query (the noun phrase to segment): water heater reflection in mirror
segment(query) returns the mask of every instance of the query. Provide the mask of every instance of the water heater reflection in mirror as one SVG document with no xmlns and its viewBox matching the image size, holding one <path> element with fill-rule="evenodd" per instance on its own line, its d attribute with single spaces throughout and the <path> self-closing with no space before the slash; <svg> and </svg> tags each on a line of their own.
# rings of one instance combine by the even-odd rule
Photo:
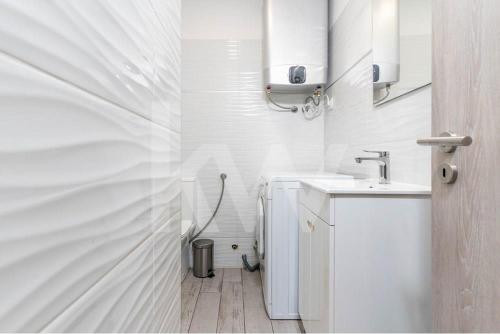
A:
<svg viewBox="0 0 500 334">
<path fill-rule="evenodd" d="M 398 0 L 373 0 L 373 72 L 374 89 L 383 88 L 388 85 L 399 81 L 400 54 L 399 39 L 399 7 Z"/>
</svg>

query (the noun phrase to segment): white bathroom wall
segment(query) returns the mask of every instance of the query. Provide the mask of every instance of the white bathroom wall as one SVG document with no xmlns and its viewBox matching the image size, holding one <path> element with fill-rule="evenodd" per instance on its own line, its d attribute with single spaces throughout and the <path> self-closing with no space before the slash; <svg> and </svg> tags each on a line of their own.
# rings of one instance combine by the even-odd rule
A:
<svg viewBox="0 0 500 334">
<path fill-rule="evenodd" d="M 372 103 L 372 47 L 371 0 L 330 0 L 330 38 L 330 84 L 334 83 L 327 92 L 333 99 L 333 105 L 325 114 L 325 171 L 352 174 L 359 177 L 378 177 L 378 168 L 376 164 L 368 162 L 359 165 L 354 162 L 354 157 L 369 155 L 361 150 L 388 150 L 391 154 L 391 164 L 392 179 L 396 181 L 430 185 L 430 161 L 431 157 L 429 148 L 417 146 L 415 140 L 420 137 L 430 136 L 431 127 L 431 88 L 428 87 L 375 108 Z"/>
<path fill-rule="evenodd" d="M 241 253 L 249 254 L 251 262 L 255 261 L 253 249 L 257 194 L 260 176 L 265 174 L 321 171 L 323 167 L 323 117 L 307 122 L 300 113 L 275 112 L 268 106 L 263 92 L 262 71 L 262 0 L 183 0 L 182 29 L 182 109 L 182 143 L 183 177 L 196 176 L 198 181 L 198 204 L 197 223 L 202 225 L 209 219 L 217 202 L 220 190 L 219 173 L 228 173 L 226 193 L 220 210 L 214 222 L 202 236 L 215 239 L 215 267 L 241 267 Z M 301 102 L 305 96 L 284 98 L 283 102 Z M 231 244 L 240 244 L 236 251 L 231 249 Z"/>
<path fill-rule="evenodd" d="M 88 0 L 32 0 L 16 1 L 2 0 L 0 7 L 0 180 L 0 332 L 28 331 L 76 332 L 180 331 L 180 128 L 180 0 Z"/>
</svg>

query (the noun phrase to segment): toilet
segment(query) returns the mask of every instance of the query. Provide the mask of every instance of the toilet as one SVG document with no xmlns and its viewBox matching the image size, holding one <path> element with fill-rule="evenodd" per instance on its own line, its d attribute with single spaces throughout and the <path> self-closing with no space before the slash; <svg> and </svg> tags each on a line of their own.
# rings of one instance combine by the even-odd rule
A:
<svg viewBox="0 0 500 334">
<path fill-rule="evenodd" d="M 193 235 L 196 224 L 195 216 L 196 214 L 196 177 L 182 178 L 182 191 L 181 195 L 182 201 L 182 205 L 181 209 L 182 211 L 181 234 L 181 279 L 184 280 L 189 269 L 190 265 L 190 253 L 189 240 Z"/>
</svg>

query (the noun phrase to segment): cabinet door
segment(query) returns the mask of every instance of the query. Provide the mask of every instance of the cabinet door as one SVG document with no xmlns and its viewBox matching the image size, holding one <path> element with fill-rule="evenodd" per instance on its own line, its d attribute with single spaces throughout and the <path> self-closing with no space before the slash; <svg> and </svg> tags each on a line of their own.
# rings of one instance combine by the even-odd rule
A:
<svg viewBox="0 0 500 334">
<path fill-rule="evenodd" d="M 431 212 L 430 199 L 421 197 L 413 198 L 408 196 L 399 198 L 382 196 L 374 197 L 350 197 L 335 198 L 335 329 L 339 332 L 431 332 L 431 308 Z"/>
<path fill-rule="evenodd" d="M 310 249 L 311 245 L 311 231 L 308 222 L 310 219 L 308 210 L 303 206 L 301 204 L 300 208 L 299 231 L 299 313 L 305 327 L 309 317 L 310 312 L 309 307 L 310 293 L 309 289 L 311 277 L 310 267 L 311 265 Z"/>
<path fill-rule="evenodd" d="M 330 325 L 333 321 L 332 289 L 333 284 L 329 283 L 333 281 L 333 277 L 331 271 L 333 264 L 333 260 L 331 251 L 333 240 L 331 237 L 334 227 L 329 225 L 314 215 L 314 219 L 311 220 L 313 226 L 311 234 L 311 283 L 310 287 L 311 291 L 311 307 L 311 315 L 310 332 L 329 332 L 334 329 Z"/>
</svg>

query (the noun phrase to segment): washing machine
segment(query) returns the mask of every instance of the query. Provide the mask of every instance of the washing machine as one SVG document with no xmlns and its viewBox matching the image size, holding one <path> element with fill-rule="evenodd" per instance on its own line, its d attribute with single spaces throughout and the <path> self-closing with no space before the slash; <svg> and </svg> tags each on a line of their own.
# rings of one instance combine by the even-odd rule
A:
<svg viewBox="0 0 500 334">
<path fill-rule="evenodd" d="M 337 174 L 316 174 L 312 175 L 275 175 L 262 177 L 259 186 L 257 202 L 257 216 L 255 248 L 258 254 L 265 306 L 270 319 L 299 319 L 298 304 L 299 271 L 298 252 L 299 220 L 299 195 L 301 188 L 301 179 L 316 178 L 349 179 L 353 176 Z"/>
</svg>

